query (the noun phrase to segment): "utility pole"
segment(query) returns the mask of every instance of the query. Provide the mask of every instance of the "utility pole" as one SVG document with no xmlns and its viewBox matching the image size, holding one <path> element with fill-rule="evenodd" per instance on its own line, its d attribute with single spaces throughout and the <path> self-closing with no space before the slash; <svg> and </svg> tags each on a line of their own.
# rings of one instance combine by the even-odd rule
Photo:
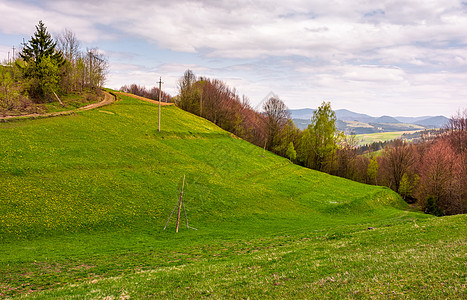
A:
<svg viewBox="0 0 467 300">
<path fill-rule="evenodd" d="M 12 47 L 13 52 L 12 54 L 13 58 L 12 56 L 13 63 L 15 60 L 15 46 Z"/>
<path fill-rule="evenodd" d="M 92 50 L 93 49 L 89 50 L 89 63 L 90 61 L 89 70 L 89 84 L 92 88 L 92 63 L 93 55 Z"/>
<path fill-rule="evenodd" d="M 159 111 L 158 130 L 160 133 L 161 129 L 161 85 L 163 82 L 162 83 L 161 78 L 160 76 L 159 85 L 159 100 L 158 98 L 159 106 Z M 178 226 L 177 228 L 177 233 L 178 231 Z"/>
</svg>

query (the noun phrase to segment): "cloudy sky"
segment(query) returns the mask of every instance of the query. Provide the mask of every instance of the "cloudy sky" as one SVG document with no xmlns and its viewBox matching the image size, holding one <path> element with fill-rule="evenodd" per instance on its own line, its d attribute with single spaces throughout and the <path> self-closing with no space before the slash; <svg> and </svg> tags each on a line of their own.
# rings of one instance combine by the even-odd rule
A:
<svg viewBox="0 0 467 300">
<path fill-rule="evenodd" d="M 177 95 L 177 80 L 190 68 L 195 74 L 220 79 L 248 97 L 254 107 L 272 91 L 276 94 L 291 108 L 316 108 L 324 100 L 331 101 L 333 109 L 347 109 L 376 116 L 386 115 L 403 116 L 440 115 L 451 116 L 459 109 L 467 108 L 467 0 L 355 0 L 349 1 L 327 0 L 285 0 L 280 1 L 228 0 L 181 1 L 139 0 L 0 0 L 0 60 L 6 60 L 14 45 L 17 49 L 24 37 L 27 41 L 35 30 L 34 26 L 42 19 L 52 34 L 60 33 L 66 28 L 74 32 L 81 41 L 83 47 L 97 47 L 105 53 L 111 65 L 106 86 L 117 89 L 124 84 L 135 83 L 151 87 L 162 77 L 164 90 L 173 95 Z"/>
</svg>

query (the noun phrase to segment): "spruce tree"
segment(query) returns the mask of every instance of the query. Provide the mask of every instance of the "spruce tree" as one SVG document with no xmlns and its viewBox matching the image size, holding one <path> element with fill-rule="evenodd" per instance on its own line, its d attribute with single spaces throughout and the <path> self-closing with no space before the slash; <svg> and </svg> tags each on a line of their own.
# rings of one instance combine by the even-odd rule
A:
<svg viewBox="0 0 467 300">
<path fill-rule="evenodd" d="M 63 58 L 62 53 L 56 50 L 56 42 L 52 38 L 46 27 L 42 21 L 39 21 L 39 23 L 36 27 L 36 31 L 27 44 L 25 44 L 20 54 L 22 59 L 28 62 L 35 62 L 38 66 L 44 57 L 48 57 L 55 61 L 59 64 L 63 64 Z"/>
<path fill-rule="evenodd" d="M 36 31 L 20 53 L 21 58 L 25 61 L 25 66 L 23 70 L 25 79 L 29 79 L 29 86 L 28 90 L 30 97 L 41 100 L 51 95 L 54 90 L 58 89 L 58 85 L 60 81 L 60 67 L 64 64 L 64 59 L 62 53 L 56 49 L 56 43 L 53 39 L 42 21 L 39 21 L 39 23 L 36 27 Z"/>
</svg>

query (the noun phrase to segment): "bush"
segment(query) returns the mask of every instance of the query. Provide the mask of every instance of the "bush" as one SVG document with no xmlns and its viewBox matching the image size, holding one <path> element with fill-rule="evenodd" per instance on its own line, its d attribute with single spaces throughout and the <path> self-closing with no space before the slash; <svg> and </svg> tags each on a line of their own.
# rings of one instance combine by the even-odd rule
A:
<svg viewBox="0 0 467 300">
<path fill-rule="evenodd" d="M 425 213 L 430 214 L 437 216 L 443 216 L 444 214 L 444 212 L 437 206 L 436 199 L 432 196 L 430 196 L 426 201 L 425 209 Z"/>
</svg>

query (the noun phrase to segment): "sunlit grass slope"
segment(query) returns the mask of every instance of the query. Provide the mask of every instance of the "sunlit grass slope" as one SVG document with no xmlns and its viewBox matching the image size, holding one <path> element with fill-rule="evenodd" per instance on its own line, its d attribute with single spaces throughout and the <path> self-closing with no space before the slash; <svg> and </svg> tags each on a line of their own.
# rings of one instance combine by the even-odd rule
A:
<svg viewBox="0 0 467 300">
<path fill-rule="evenodd" d="M 258 224 L 258 220 L 268 222 L 271 229 L 295 227 L 298 221 L 303 226 L 328 226 L 330 218 L 335 220 L 330 224 L 362 222 L 366 218 L 380 219 L 382 215 L 398 218 L 407 214 L 402 211 L 406 206 L 396 195 L 383 188 L 363 185 L 295 166 L 287 160 L 268 153 L 262 158 L 262 149 L 234 137 L 210 123 L 172 106 L 163 108 L 162 133 L 157 132 L 157 107 L 148 103 L 124 97 L 123 101 L 109 107 L 65 117 L 1 124 L 0 137 L 2 142 L 0 171 L 1 183 L 0 233 L 3 239 L 30 237 L 86 230 L 113 230 L 117 228 L 136 228 L 161 229 L 176 202 L 182 176 L 186 175 L 185 203 L 191 224 L 201 230 L 214 230 L 221 226 L 248 226 Z"/>
<path fill-rule="evenodd" d="M 365 260 L 375 259 L 378 251 L 384 250 L 389 240 L 415 223 L 432 224 L 433 218 L 411 211 L 398 195 L 386 188 L 365 185 L 296 166 L 284 159 L 263 150 L 231 135 L 211 123 L 172 106 L 162 107 L 162 132 L 157 131 L 157 105 L 123 96 L 122 100 L 110 106 L 73 115 L 47 119 L 0 123 L 0 297 L 44 290 L 53 290 L 36 296 L 45 298 L 72 295 L 91 298 L 124 297 L 123 292 L 138 297 L 176 297 L 178 289 L 180 297 L 229 296 L 234 292 L 241 296 L 306 296 L 307 279 L 313 287 L 336 281 L 327 277 L 342 279 L 345 274 L 334 267 L 346 254 L 339 249 L 369 252 L 341 266 L 362 268 Z M 180 233 L 176 234 L 173 218 L 166 232 L 162 230 L 176 202 L 183 176 L 186 177 L 184 200 L 190 225 L 198 230 L 187 229 L 183 218 Z M 396 242 L 395 248 L 410 252 L 414 245 L 410 232 Z M 288 268 L 310 272 L 299 281 L 293 281 Z M 433 229 L 429 238 L 417 231 L 413 236 L 422 235 L 421 243 L 434 243 L 437 231 Z M 458 233 L 451 236 L 455 250 L 465 249 L 465 241 L 460 242 Z M 445 219 L 456 231 L 465 219 Z M 144 272 L 155 272 L 147 275 L 156 278 L 152 288 L 144 286 L 148 280 Z M 267 282 L 279 283 L 261 292 L 264 274 Z M 361 282 L 368 282 L 375 273 L 367 270 Z M 101 285 L 98 294 L 89 294 L 93 284 Z M 256 277 L 248 269 L 257 267 L 257 261 L 261 270 Z M 283 265 L 272 263 L 280 257 L 285 258 Z M 423 262 L 432 259 L 431 255 L 421 255 Z M 104 283 L 96 281 L 121 276 Z M 439 276 L 450 276 L 450 268 Z M 211 277 L 228 281 L 211 282 Z M 80 281 L 89 282 L 78 286 L 72 285 Z M 318 268 L 319 261 L 323 260 L 324 268 Z M 456 288 L 463 283 L 457 278 Z M 356 281 L 360 273 L 352 273 Z M 216 287 L 217 293 L 207 286 Z M 235 273 L 236 267 L 244 271 Z M 291 293 L 296 288 L 299 294 Z"/>
<path fill-rule="evenodd" d="M 401 138 L 405 133 L 409 134 L 417 132 L 417 130 L 413 130 L 415 131 L 404 131 L 388 132 L 384 132 L 365 134 L 359 134 L 355 135 L 357 143 L 360 145 L 370 144 L 376 142 L 383 142 Z"/>
</svg>

